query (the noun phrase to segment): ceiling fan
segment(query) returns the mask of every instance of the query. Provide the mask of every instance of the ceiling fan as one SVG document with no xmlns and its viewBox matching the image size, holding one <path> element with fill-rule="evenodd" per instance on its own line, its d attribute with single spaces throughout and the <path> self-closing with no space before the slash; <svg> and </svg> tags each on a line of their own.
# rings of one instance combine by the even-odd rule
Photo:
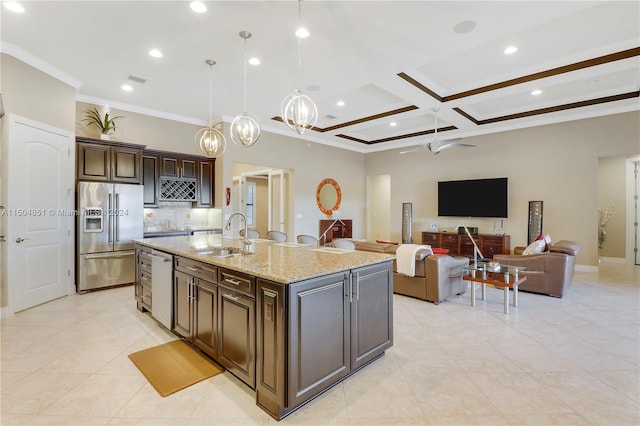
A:
<svg viewBox="0 0 640 426">
<path fill-rule="evenodd" d="M 432 110 L 435 116 L 435 127 L 433 140 L 423 143 L 405 151 L 401 151 L 400 154 L 404 154 L 412 152 L 423 151 L 427 151 L 431 152 L 435 155 L 439 154 L 441 151 L 452 148 L 459 147 L 474 147 L 477 145 L 459 142 L 461 138 L 443 141 L 438 138 L 438 116 L 439 108 L 435 106 Z"/>
</svg>

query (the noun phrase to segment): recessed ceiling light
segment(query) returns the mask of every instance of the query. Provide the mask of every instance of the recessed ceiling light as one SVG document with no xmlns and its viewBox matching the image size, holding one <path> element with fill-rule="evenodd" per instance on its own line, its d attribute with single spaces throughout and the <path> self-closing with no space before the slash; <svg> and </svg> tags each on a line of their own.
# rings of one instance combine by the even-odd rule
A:
<svg viewBox="0 0 640 426">
<path fill-rule="evenodd" d="M 476 26 L 477 25 L 475 21 L 468 20 L 466 21 L 462 21 L 457 24 L 453 27 L 453 31 L 458 34 L 463 34 L 468 33 L 474 30 Z"/>
<path fill-rule="evenodd" d="M 152 49 L 148 52 L 149 54 L 149 55 L 155 58 L 161 58 L 163 57 L 163 53 L 160 50 L 156 49 Z"/>
<path fill-rule="evenodd" d="M 201 2 L 197 1 L 194 1 L 190 3 L 190 7 L 194 12 L 199 13 L 203 13 L 207 11 L 207 8 L 205 4 Z"/>
<path fill-rule="evenodd" d="M 295 35 L 299 38 L 307 38 L 310 34 L 308 30 L 304 27 L 301 27 L 296 30 Z"/>
<path fill-rule="evenodd" d="M 19 3 L 18 2 L 14 2 L 8 1 L 10 2 L 4 2 L 4 6 L 6 9 L 16 13 L 23 13 L 25 10 L 23 6 Z"/>
<path fill-rule="evenodd" d="M 531 95 L 536 96 L 541 94 L 542 92 L 542 91 L 538 89 L 531 91 Z"/>
<path fill-rule="evenodd" d="M 340 100 L 336 102 L 336 105 L 340 107 L 343 107 L 345 104 L 345 102 L 341 100 Z"/>
<path fill-rule="evenodd" d="M 259 65 L 261 63 L 260 59 L 256 57 L 253 57 L 248 60 L 248 62 L 249 64 L 254 65 Z"/>
<path fill-rule="evenodd" d="M 121 87 L 121 89 L 128 92 L 133 91 L 133 87 L 131 85 L 127 84 L 123 84 Z"/>
<path fill-rule="evenodd" d="M 509 55 L 514 53 L 517 52 L 518 48 L 514 46 L 509 46 L 504 50 L 504 54 L 505 54 Z"/>
<path fill-rule="evenodd" d="M 392 127 L 398 126 L 397 125 L 397 123 L 395 122 L 391 122 L 388 124 Z"/>
</svg>

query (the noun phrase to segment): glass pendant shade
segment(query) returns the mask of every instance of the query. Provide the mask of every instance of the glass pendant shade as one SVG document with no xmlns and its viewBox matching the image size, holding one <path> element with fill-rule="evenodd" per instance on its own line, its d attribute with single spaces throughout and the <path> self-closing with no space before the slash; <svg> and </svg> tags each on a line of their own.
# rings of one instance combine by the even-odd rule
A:
<svg viewBox="0 0 640 426">
<path fill-rule="evenodd" d="M 226 148 L 226 141 L 223 132 L 215 127 L 212 120 L 213 114 L 213 91 L 212 68 L 216 63 L 216 62 L 210 59 L 204 60 L 210 69 L 209 98 L 209 123 L 208 127 L 203 128 L 196 133 L 195 138 L 195 144 L 198 150 L 204 155 L 210 158 L 215 158 L 223 154 Z"/>
<path fill-rule="evenodd" d="M 230 133 L 232 141 L 239 146 L 249 147 L 257 142 L 261 134 L 260 121 L 255 115 L 248 112 L 245 112 L 235 117 L 230 126 Z"/>
<path fill-rule="evenodd" d="M 223 154 L 226 148 L 226 141 L 222 132 L 213 126 L 202 129 L 196 133 L 195 138 L 196 146 L 202 154 L 210 158 L 215 158 Z"/>
<path fill-rule="evenodd" d="M 249 147 L 255 144 L 258 140 L 261 133 L 261 128 L 260 121 L 257 116 L 251 113 L 247 112 L 247 59 L 246 47 L 247 39 L 252 36 L 250 32 L 242 30 L 239 34 L 244 40 L 243 73 L 244 71 L 243 82 L 244 86 L 243 91 L 243 96 L 244 112 L 236 116 L 232 122 L 230 128 L 230 135 L 233 142 L 237 145 L 243 147 Z"/>
<path fill-rule="evenodd" d="M 299 134 L 302 135 L 306 129 L 313 128 L 318 118 L 318 112 L 315 103 L 307 96 L 303 94 L 300 90 L 296 90 L 284 99 L 281 108 L 281 114 L 283 119 L 287 126 L 294 130 Z"/>
</svg>

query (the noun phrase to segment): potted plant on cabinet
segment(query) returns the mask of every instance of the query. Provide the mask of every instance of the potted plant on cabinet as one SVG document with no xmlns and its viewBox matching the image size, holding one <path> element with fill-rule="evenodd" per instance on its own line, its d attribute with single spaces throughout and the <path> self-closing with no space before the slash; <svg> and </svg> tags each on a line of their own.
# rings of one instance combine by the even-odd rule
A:
<svg viewBox="0 0 640 426">
<path fill-rule="evenodd" d="M 105 112 L 103 116 L 95 107 L 92 109 L 85 111 L 86 115 L 83 121 L 87 123 L 88 126 L 93 125 L 97 127 L 100 131 L 100 138 L 106 140 L 110 140 L 110 132 L 117 130 L 116 124 L 117 120 L 123 118 L 123 116 L 111 116 L 109 112 Z"/>
</svg>

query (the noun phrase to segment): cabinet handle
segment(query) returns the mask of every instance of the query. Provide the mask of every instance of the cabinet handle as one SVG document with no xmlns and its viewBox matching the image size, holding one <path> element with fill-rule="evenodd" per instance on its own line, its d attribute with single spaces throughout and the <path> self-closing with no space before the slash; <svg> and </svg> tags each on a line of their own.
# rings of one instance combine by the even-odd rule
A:
<svg viewBox="0 0 640 426">
<path fill-rule="evenodd" d="M 268 297 L 275 298 L 277 297 L 277 294 L 271 291 L 267 290 L 263 290 L 263 295 Z"/>
<path fill-rule="evenodd" d="M 187 268 L 188 270 L 196 272 L 199 271 L 200 268 L 188 266 L 186 266 L 186 270 Z"/>
<path fill-rule="evenodd" d="M 107 233 L 109 243 L 113 242 L 112 233 L 112 217 L 110 213 L 112 212 L 112 195 L 111 192 L 108 196 L 107 219 L 107 229 L 108 235 Z"/>
<path fill-rule="evenodd" d="M 224 281 L 231 284 L 238 286 L 242 283 L 238 280 L 230 279 L 231 278 L 226 278 Z"/>
<path fill-rule="evenodd" d="M 115 216 L 115 223 L 114 230 L 115 228 L 114 234 L 115 234 L 114 238 L 114 242 L 119 242 L 119 225 L 120 227 L 119 220 L 119 216 L 117 213 Z M 115 193 L 115 213 L 119 212 L 120 205 L 119 200 L 119 193 Z M 111 211 L 110 214 L 112 213 Z"/>
<path fill-rule="evenodd" d="M 239 301 L 239 298 L 236 296 L 230 295 L 232 294 L 225 294 L 227 293 L 223 294 L 223 297 L 234 301 L 237 302 Z"/>
<path fill-rule="evenodd" d="M 359 300 L 359 294 L 360 286 L 359 273 L 356 273 L 356 300 Z"/>
<path fill-rule="evenodd" d="M 349 274 L 349 298 L 350 304 L 353 300 L 353 295 L 352 290 L 353 292 L 352 274 Z"/>
</svg>

